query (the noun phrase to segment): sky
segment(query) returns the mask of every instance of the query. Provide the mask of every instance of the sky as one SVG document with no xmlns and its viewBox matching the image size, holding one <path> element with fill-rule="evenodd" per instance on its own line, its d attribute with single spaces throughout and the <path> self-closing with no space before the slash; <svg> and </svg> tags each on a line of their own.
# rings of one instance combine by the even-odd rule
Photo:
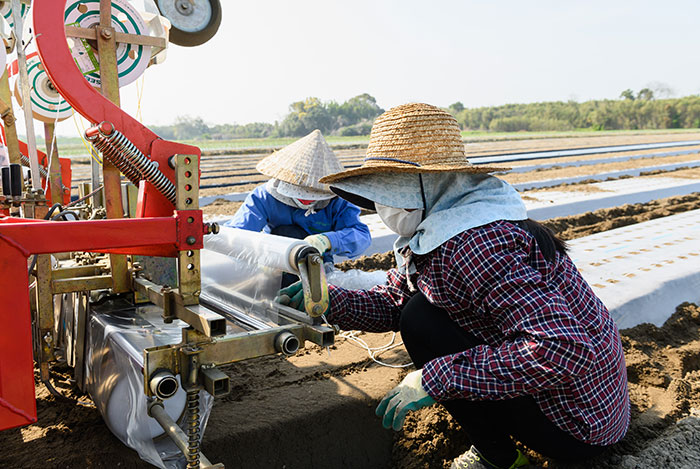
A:
<svg viewBox="0 0 700 469">
<path fill-rule="evenodd" d="M 697 33 L 700 22 L 700 3 L 696 0 L 655 1 L 595 0 L 584 1 L 376 0 L 331 1 L 327 0 L 266 0 L 244 1 L 221 0 L 224 15 L 219 32 L 211 41 L 192 49 L 171 45 L 165 63 L 148 68 L 143 79 L 142 114 L 145 124 L 162 125 L 172 123 L 176 116 L 199 116 L 210 124 L 282 121 L 291 103 L 311 96 L 341 102 L 365 91 L 375 97 L 384 109 L 407 102 L 420 101 L 444 107 L 459 100 L 467 107 L 560 100 L 616 99 L 624 89 L 638 90 L 656 82 L 672 88 L 676 97 L 700 93 L 700 40 Z M 133 115 L 137 109 L 136 84 L 122 88 L 122 106 Z M 58 135 L 77 136 L 76 126 L 72 119 L 59 124 Z"/>
</svg>

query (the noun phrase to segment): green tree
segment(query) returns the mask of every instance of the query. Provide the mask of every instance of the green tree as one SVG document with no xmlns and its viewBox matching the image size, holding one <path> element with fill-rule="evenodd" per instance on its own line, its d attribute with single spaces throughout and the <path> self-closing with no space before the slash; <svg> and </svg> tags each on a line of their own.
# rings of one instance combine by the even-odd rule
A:
<svg viewBox="0 0 700 469">
<path fill-rule="evenodd" d="M 626 89 L 620 94 L 620 98 L 633 101 L 635 100 L 634 92 L 630 89 Z"/>
<path fill-rule="evenodd" d="M 649 101 L 654 99 L 654 91 L 649 88 L 642 88 L 638 93 L 637 98 L 640 99 Z"/>
</svg>

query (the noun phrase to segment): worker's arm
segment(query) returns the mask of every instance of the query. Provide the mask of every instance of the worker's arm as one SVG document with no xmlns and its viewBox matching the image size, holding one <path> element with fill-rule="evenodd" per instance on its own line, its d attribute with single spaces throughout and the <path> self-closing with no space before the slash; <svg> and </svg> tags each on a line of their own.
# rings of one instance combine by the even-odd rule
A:
<svg viewBox="0 0 700 469">
<path fill-rule="evenodd" d="M 225 226 L 258 232 L 262 230 L 268 223 L 268 206 L 271 201 L 272 197 L 265 191 L 264 186 L 259 186 L 248 194 L 243 203 L 236 213 L 233 218 L 224 225 Z"/>
<path fill-rule="evenodd" d="M 403 307 L 413 294 L 408 289 L 404 275 L 399 273 L 397 269 L 392 269 L 387 272 L 387 284 L 376 286 L 369 290 L 348 290 L 329 284 L 330 308 L 328 320 L 346 330 L 360 330 L 372 332 L 398 331 L 400 314 Z"/>
<path fill-rule="evenodd" d="M 541 273 L 528 264 L 527 246 L 522 246 L 522 240 L 506 229 L 477 231 L 444 259 L 444 283 L 450 296 L 473 311 L 465 310 L 465 314 L 484 314 L 484 319 L 498 328 L 506 339 L 499 345 L 480 345 L 460 353 L 438 358 L 424 365 L 423 383 L 428 393 L 438 401 L 459 398 L 476 400 L 491 399 L 502 399 L 537 393 L 560 385 L 573 377 L 582 375 L 590 369 L 596 359 L 589 336 L 577 319 L 573 316 L 553 279 L 546 280 Z"/>
<path fill-rule="evenodd" d="M 333 231 L 323 233 L 329 240 L 331 245 L 330 254 L 352 257 L 360 255 L 369 247 L 371 240 L 369 228 L 359 220 L 360 209 L 356 206 L 340 198 L 335 198 L 332 202 Z"/>
</svg>

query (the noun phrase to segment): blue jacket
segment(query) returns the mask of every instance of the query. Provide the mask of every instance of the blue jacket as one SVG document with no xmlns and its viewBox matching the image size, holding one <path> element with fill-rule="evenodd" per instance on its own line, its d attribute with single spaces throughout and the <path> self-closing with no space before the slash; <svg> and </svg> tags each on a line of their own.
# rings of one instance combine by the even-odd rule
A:
<svg viewBox="0 0 700 469">
<path fill-rule="evenodd" d="M 250 192 L 232 220 L 224 225 L 252 231 L 263 231 L 267 233 L 278 226 L 289 225 L 299 226 L 309 234 L 325 234 L 331 242 L 331 254 L 351 257 L 358 256 L 369 247 L 371 240 L 369 228 L 359 220 L 360 209 L 356 206 L 339 197 L 333 198 L 327 206 L 313 214 L 305 216 L 306 210 L 284 204 L 273 197 L 266 191 L 264 183 Z"/>
</svg>

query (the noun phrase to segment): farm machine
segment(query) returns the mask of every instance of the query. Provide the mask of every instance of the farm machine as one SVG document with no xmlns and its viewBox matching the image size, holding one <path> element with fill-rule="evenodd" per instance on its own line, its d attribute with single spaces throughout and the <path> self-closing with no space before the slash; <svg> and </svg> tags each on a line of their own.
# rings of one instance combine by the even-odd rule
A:
<svg viewBox="0 0 700 469">
<path fill-rule="evenodd" d="M 222 16 L 219 0 L 13 0 L 0 3 L 4 21 L 3 37 L 8 65 L 0 82 L 0 114 L 3 128 L 2 193 L 0 197 L 0 369 L 0 430 L 36 423 L 35 380 L 41 380 L 50 392 L 60 394 L 52 384 L 51 369 L 58 364 L 69 369 L 76 387 L 89 394 L 112 432 L 155 466 L 216 467 L 199 450 L 212 400 L 229 392 L 229 378 L 220 368 L 224 364 L 272 354 L 294 354 L 307 340 L 325 347 L 333 343 L 335 331 L 323 323 L 318 312 L 327 309 L 328 292 L 319 251 L 302 241 L 228 229 L 204 221 L 198 202 L 201 149 L 161 138 L 120 108 L 120 87 L 138 78 L 147 67 L 162 63 L 169 42 L 185 46 L 201 45 L 215 34 Z M 71 116 L 75 111 L 92 124 L 83 133 L 91 155 L 91 180 L 79 182 L 72 195 L 71 159 L 59 158 L 54 134 L 56 122 Z M 305 313 L 273 302 L 281 270 L 296 273 L 304 283 Z M 21 106 L 26 122 L 26 142 L 19 140 L 12 98 Z M 38 150 L 33 125 L 36 120 L 43 123 L 47 152 Z"/>
</svg>

